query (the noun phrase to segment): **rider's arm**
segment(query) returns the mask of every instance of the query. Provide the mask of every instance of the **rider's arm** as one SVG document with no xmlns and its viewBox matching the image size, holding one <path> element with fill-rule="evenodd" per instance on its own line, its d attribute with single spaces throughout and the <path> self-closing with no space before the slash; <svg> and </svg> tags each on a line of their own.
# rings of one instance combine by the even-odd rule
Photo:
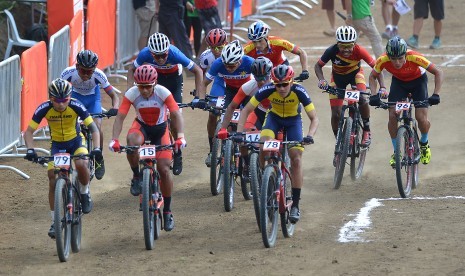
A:
<svg viewBox="0 0 465 276">
<path fill-rule="evenodd" d="M 240 114 L 240 116 L 237 127 L 237 132 L 241 132 L 244 130 L 244 126 L 247 120 L 248 115 L 254 110 L 256 106 L 255 106 L 249 101 L 245 107 L 242 110 Z M 254 99 L 254 98 L 255 97 L 251 98 Z"/>
<path fill-rule="evenodd" d="M 34 148 L 33 138 L 33 134 L 35 130 L 30 126 L 28 126 L 28 127 L 24 133 L 23 135 L 25 142 L 27 148 Z"/>
<path fill-rule="evenodd" d="M 113 140 L 118 139 L 120 134 L 122 130 L 122 126 L 131 105 L 131 104 L 130 100 L 126 97 L 124 97 L 121 105 L 119 109 L 114 122 L 112 134 L 112 138 Z"/>
<path fill-rule="evenodd" d="M 201 99 L 205 99 L 206 90 L 208 86 L 212 81 L 213 80 L 209 80 L 211 79 L 205 77 L 204 79 L 203 77 L 202 84 L 204 88 L 203 93 L 204 94 L 198 93 L 197 92 L 197 96 Z"/>
<path fill-rule="evenodd" d="M 202 70 L 198 65 L 194 64 L 194 66 L 189 70 L 195 74 L 195 85 L 197 93 L 198 96 L 199 94 L 199 98 L 205 98 L 206 90 L 206 86 L 204 83 L 203 71 Z"/>
<path fill-rule="evenodd" d="M 297 53 L 297 55 L 299 55 L 301 67 L 302 67 L 302 71 L 306 70 L 308 71 L 307 59 L 307 55 L 305 51 L 300 48 L 298 48 Z"/>
<path fill-rule="evenodd" d="M 173 134 L 177 135 L 178 136 L 173 138 L 177 139 L 180 138 L 184 138 L 184 123 L 182 114 L 179 109 L 175 111 L 170 111 L 170 114 L 171 124 L 173 127 Z"/>
<path fill-rule="evenodd" d="M 318 80 L 324 80 L 324 76 L 322 68 L 325 65 L 321 65 L 319 61 L 314 65 L 314 70 Z"/>
<path fill-rule="evenodd" d="M 91 122 L 87 127 L 88 127 L 92 134 L 92 139 L 94 143 L 94 148 L 98 148 L 100 144 L 100 132 L 95 122 Z"/>
<path fill-rule="evenodd" d="M 310 123 L 309 130 L 307 134 L 309 136 L 314 137 L 315 134 L 319 125 L 319 119 L 317 116 L 316 110 L 314 108 L 311 110 L 305 112 L 310 120 Z"/>
<path fill-rule="evenodd" d="M 222 123 L 221 128 L 227 128 L 231 120 L 234 110 L 239 106 L 241 102 L 245 99 L 246 95 L 244 92 L 241 85 L 241 87 L 231 102 L 228 106 L 224 116 L 223 119 Z"/>
<path fill-rule="evenodd" d="M 113 89 L 113 88 L 111 85 L 104 89 L 105 91 L 110 97 L 112 101 L 112 108 L 117 109 L 119 108 L 119 98 L 118 96 Z"/>
<path fill-rule="evenodd" d="M 380 87 L 385 87 L 384 84 L 383 74 L 377 72 L 373 69 L 370 74 L 369 79 L 369 84 L 371 92 L 372 95 L 376 95 L 378 92 L 377 86 L 379 81 Z"/>
<path fill-rule="evenodd" d="M 443 73 L 443 71 L 432 64 L 427 68 L 428 72 L 429 72 L 435 76 L 435 83 L 434 94 L 439 94 L 444 78 Z"/>
</svg>

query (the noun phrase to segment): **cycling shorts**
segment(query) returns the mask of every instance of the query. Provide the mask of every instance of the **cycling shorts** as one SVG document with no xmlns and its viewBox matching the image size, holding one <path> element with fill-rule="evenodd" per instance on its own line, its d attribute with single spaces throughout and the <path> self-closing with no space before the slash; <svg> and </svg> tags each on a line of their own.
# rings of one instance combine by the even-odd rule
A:
<svg viewBox="0 0 465 276">
<path fill-rule="evenodd" d="M 150 141 L 150 144 L 155 145 L 170 145 L 171 143 L 169 130 L 166 122 L 159 125 L 151 126 L 144 124 L 136 119 L 131 126 L 128 132 L 128 135 L 134 133 L 144 138 L 144 141 Z M 156 159 L 172 159 L 172 149 L 165 149 L 167 150 L 157 151 L 156 155 Z"/>
<path fill-rule="evenodd" d="M 158 78 L 157 83 L 165 87 L 170 91 L 174 98 L 177 103 L 182 103 L 183 85 L 183 76 L 178 74 L 177 70 L 175 73 L 169 74 L 158 74 Z"/>
<path fill-rule="evenodd" d="M 398 79 L 393 76 L 390 88 L 390 93 L 388 99 L 389 102 L 395 102 L 400 101 L 407 98 L 408 93 L 411 93 L 414 101 L 420 101 L 428 99 L 428 90 L 427 86 L 428 80 L 426 73 L 425 72 L 422 76 L 414 80 L 405 82 Z M 420 108 L 427 108 L 427 106 L 421 106 Z"/>
<path fill-rule="evenodd" d="M 359 69 L 361 70 L 352 72 L 346 75 L 332 74 L 332 78 L 330 86 L 339 88 L 346 89 L 348 85 L 352 86 L 353 85 L 357 87 L 357 90 L 365 92 L 366 90 L 366 83 L 362 68 Z M 337 95 L 329 94 L 328 93 L 330 101 L 330 106 L 343 106 L 343 97 L 339 98 Z M 365 97 L 364 95 L 360 97 Z"/>
<path fill-rule="evenodd" d="M 68 153 L 72 155 L 88 154 L 89 153 L 86 147 L 86 145 L 85 140 L 81 138 L 83 137 L 80 135 L 68 141 L 62 142 L 51 141 L 51 154 L 52 156 L 57 153 Z M 48 162 L 47 170 L 53 170 L 54 168 L 54 163 L 55 162 L 52 161 Z"/>
<path fill-rule="evenodd" d="M 282 129 L 286 130 L 287 136 L 287 141 L 303 141 L 303 127 L 302 118 L 300 114 L 296 116 L 283 118 L 278 116 L 272 112 L 268 112 L 265 119 L 261 133 L 261 137 L 265 136 L 273 138 L 277 137 L 277 133 Z M 302 151 L 305 149 L 301 146 L 296 146 L 292 148 L 296 148 Z"/>
<path fill-rule="evenodd" d="M 224 82 L 221 77 L 219 81 L 218 78 L 218 76 L 217 78 L 216 76 L 213 82 L 212 87 L 210 91 L 210 95 L 213 96 L 220 97 L 225 95 L 225 89 Z"/>
<path fill-rule="evenodd" d="M 89 113 L 101 113 L 102 111 L 101 98 L 100 90 L 99 86 L 95 86 L 95 94 L 87 95 L 85 96 L 73 91 L 72 94 L 72 98 L 74 98 L 80 101 L 85 107 Z"/>
</svg>

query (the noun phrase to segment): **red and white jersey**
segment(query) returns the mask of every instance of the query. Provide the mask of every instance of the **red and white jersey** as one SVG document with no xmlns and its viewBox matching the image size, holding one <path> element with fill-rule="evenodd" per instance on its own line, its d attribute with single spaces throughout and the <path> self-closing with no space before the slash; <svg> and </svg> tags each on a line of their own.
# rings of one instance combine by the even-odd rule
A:
<svg viewBox="0 0 465 276">
<path fill-rule="evenodd" d="M 159 125 L 167 120 L 167 116 L 168 108 L 171 112 L 179 110 L 179 108 L 174 98 L 168 89 L 163 86 L 157 84 L 154 89 L 154 93 L 147 99 L 142 96 L 137 86 L 131 87 L 125 94 L 121 105 L 118 112 L 127 115 L 131 105 L 135 107 L 137 119 L 141 122 L 149 126 Z"/>
<path fill-rule="evenodd" d="M 245 98 L 248 97 L 253 97 L 259 89 L 256 79 L 252 79 L 242 85 L 237 93 L 234 97 L 232 101 L 238 105 L 240 105 Z M 271 105 L 269 99 L 264 99 L 258 106 L 259 109 L 265 112 L 269 109 L 270 105 Z"/>
</svg>

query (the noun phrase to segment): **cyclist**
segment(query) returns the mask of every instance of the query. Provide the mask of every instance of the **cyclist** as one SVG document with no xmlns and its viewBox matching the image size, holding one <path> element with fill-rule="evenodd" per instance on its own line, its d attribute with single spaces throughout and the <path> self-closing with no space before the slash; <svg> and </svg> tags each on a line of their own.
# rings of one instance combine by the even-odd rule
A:
<svg viewBox="0 0 465 276">
<path fill-rule="evenodd" d="M 182 103 L 182 92 L 183 84 L 182 67 L 185 67 L 195 75 L 195 81 L 196 91 L 205 94 L 202 84 L 202 71 L 199 66 L 195 64 L 192 60 L 187 57 L 176 47 L 170 44 L 168 37 L 164 34 L 158 32 L 151 35 L 148 41 L 148 46 L 141 50 L 133 64 L 128 71 L 128 77 L 127 86 L 128 91 L 133 85 L 134 79 L 133 75 L 136 69 L 137 68 L 146 63 L 153 65 L 155 67 L 158 74 L 158 78 L 157 83 L 167 88 L 172 94 L 177 103 Z M 174 155 L 173 169 L 173 173 L 178 176 L 182 171 L 182 158 L 181 151 Z M 172 134 L 176 137 L 176 132 Z"/>
<path fill-rule="evenodd" d="M 378 58 L 369 78 L 369 83 L 373 95 L 370 98 L 370 105 L 378 107 L 381 103 L 381 97 L 385 98 L 388 97 L 388 102 L 396 102 L 406 98 L 409 92 L 411 93 L 414 101 L 421 101 L 427 99 L 430 105 L 436 105 L 440 103 L 440 98 L 439 93 L 444 79 L 442 70 L 418 52 L 407 49 L 407 44 L 405 40 L 397 36 L 395 36 L 388 41 L 386 47 L 386 53 Z M 423 164 L 429 164 L 431 157 L 431 151 L 428 139 L 428 134 L 431 124 L 427 117 L 428 113 L 428 106 L 417 106 L 415 110 L 415 117 L 418 123 L 418 127 L 421 133 L 420 142 L 421 155 L 420 160 Z M 394 149 L 396 148 L 397 120 L 397 115 L 393 106 L 389 111 L 389 116 L 388 129 Z M 384 86 L 384 80 L 381 73 L 384 69 L 392 74 L 392 80 L 390 88 L 391 93 L 387 92 Z M 428 90 L 427 86 L 428 80 L 426 71 L 434 75 L 435 87 L 432 95 L 428 99 Z M 393 154 L 390 160 L 390 165 L 395 167 L 395 155 Z M 373 94 L 377 92 L 377 80 L 380 85 L 380 89 L 377 94 Z"/>
<path fill-rule="evenodd" d="M 270 82 L 271 71 L 273 67 L 272 61 L 265 57 L 259 57 L 252 63 L 252 74 L 254 78 L 243 84 L 227 108 L 222 123 L 221 128 L 218 133 L 218 139 L 226 139 L 228 136 L 227 128 L 233 115 L 234 110 L 238 108 L 245 99 L 254 96 L 257 91 L 266 84 Z M 255 129 L 260 131 L 265 120 L 266 113 L 270 105 L 269 100 L 265 99 L 248 116 L 245 128 L 247 130 Z M 244 159 L 246 163 L 244 167 L 243 175 L 248 176 L 249 159 L 247 157 L 248 153 L 246 147 L 241 147 L 241 155 Z"/>
<path fill-rule="evenodd" d="M 217 28 L 209 31 L 205 38 L 205 40 L 209 48 L 203 52 L 200 56 L 200 66 L 205 74 L 209 69 L 214 61 L 221 56 L 222 49 L 227 45 L 227 36 L 226 32 L 222 29 Z M 207 125 L 208 138 L 210 151 L 205 160 L 205 163 L 209 168 L 210 164 L 213 137 L 215 134 L 216 124 L 218 120 L 218 116 L 210 112 L 209 115 Z M 210 93 L 211 96 L 219 97 L 224 96 L 225 86 L 224 79 L 217 75 L 214 79 Z"/>
<path fill-rule="evenodd" d="M 205 88 L 218 77 L 223 79 L 225 83 L 224 96 L 225 94 L 223 107 L 227 108 L 230 103 L 239 90 L 240 87 L 250 79 L 251 73 L 251 65 L 255 59 L 244 55 L 243 48 L 236 39 L 225 46 L 221 52 L 221 58 L 217 58 L 212 64 L 205 76 L 203 82 Z M 194 101 L 194 106 L 200 108 L 205 107 L 204 94 L 198 94 L 201 99 L 195 98 Z M 213 134 L 210 133 L 210 128 L 208 133 L 210 146 L 210 151 L 206 159 L 211 159 L 211 149 L 212 145 L 210 142 L 210 134 L 213 141 L 214 132 L 216 125 L 216 120 L 214 120 L 210 126 L 213 130 Z"/>
<path fill-rule="evenodd" d="M 326 89 L 330 86 L 345 89 L 347 85 L 356 86 L 359 91 L 366 92 L 366 84 L 365 79 L 361 65 L 363 59 L 370 67 L 374 67 L 375 61 L 364 47 L 356 43 L 357 37 L 357 32 L 352 26 L 342 26 L 336 29 L 336 37 L 337 43 L 327 48 L 314 67 L 315 73 L 319 81 L 318 86 L 321 89 Z M 369 146 L 371 142 L 370 123 L 369 125 L 370 112 L 367 99 L 362 95 L 360 98 L 360 111 L 363 123 L 363 146 Z M 331 110 L 331 124 L 334 136 L 336 137 L 338 130 L 338 124 L 341 116 L 343 101 L 344 100 L 335 95 L 329 94 Z M 325 79 L 322 68 L 331 60 L 332 63 L 331 84 Z"/>
<path fill-rule="evenodd" d="M 108 112 L 110 115 L 115 116 L 119 106 L 119 98 L 112 87 L 103 71 L 97 68 L 98 60 L 98 55 L 90 50 L 82 50 L 77 55 L 75 65 L 67 68 L 61 73 L 61 78 L 66 80 L 72 84 L 72 98 L 78 99 L 85 107 L 89 113 L 101 113 L 102 111 L 100 88 L 103 88 L 104 90 L 111 99 L 112 105 Z M 95 177 L 99 180 L 103 178 L 105 172 L 104 159 L 95 159 Z M 103 133 L 101 125 L 102 123 L 102 118 L 93 118 L 99 130 L 100 136 L 100 141 L 96 140 L 100 148 L 103 148 Z"/>
<path fill-rule="evenodd" d="M 186 146 L 186 142 L 183 131 L 183 118 L 179 108 L 173 96 L 168 89 L 161 85 L 157 84 L 157 71 L 152 65 L 142 65 L 135 70 L 134 74 L 134 78 L 136 86 L 131 87 L 125 94 L 114 123 L 112 140 L 109 145 L 110 150 L 116 152 L 120 151 L 119 137 L 122 130 L 123 123 L 129 111 L 131 105 L 135 108 L 136 114 L 136 118 L 128 132 L 126 139 L 129 146 L 138 146 L 149 140 L 156 145 L 165 145 L 170 144 L 170 137 L 167 118 L 167 110 L 169 109 L 171 119 L 170 124 L 175 131 L 175 152 L 179 151 Z M 173 185 L 173 179 L 170 171 L 170 167 L 172 156 L 172 149 L 156 152 L 157 164 L 157 169 L 160 174 L 161 182 L 161 191 L 164 197 L 164 205 L 163 209 L 164 227 L 165 231 L 171 231 L 174 227 L 174 219 L 171 210 L 171 204 Z M 140 174 L 138 163 L 139 159 L 138 152 L 127 153 L 127 159 L 133 173 L 130 191 L 132 195 L 137 196 L 141 193 Z"/>
<path fill-rule="evenodd" d="M 268 25 L 261 21 L 258 21 L 251 24 L 248 29 L 248 37 L 250 41 L 244 47 L 244 53 L 254 58 L 261 56 L 267 57 L 272 62 L 274 66 L 285 64 L 289 65 L 288 59 L 284 56 L 284 52 L 286 51 L 299 56 L 302 70 L 302 72 L 298 77 L 299 80 L 304 80 L 309 78 L 309 74 L 307 64 L 307 55 L 305 51 L 287 40 L 274 36 L 268 36 L 270 29 Z"/>
<path fill-rule="evenodd" d="M 37 154 L 34 149 L 34 145 L 33 134 L 43 119 L 47 120 L 50 129 L 51 137 L 51 155 L 61 152 L 66 152 L 72 155 L 88 154 L 85 142 L 80 134 L 80 128 L 77 122 L 78 116 L 90 130 L 95 141 L 99 141 L 99 131 L 92 118 L 81 102 L 71 98 L 72 88 L 71 84 L 65 80 L 61 79 L 55 79 L 49 85 L 48 90 L 49 100 L 39 105 L 34 113 L 27 129 L 24 133 L 24 137 L 27 148 L 26 159 L 32 161 L 37 160 Z M 81 197 L 82 211 L 86 214 L 92 211 L 93 203 L 89 190 L 90 175 L 89 174 L 87 158 L 74 158 L 75 168 L 78 173 L 79 186 Z M 55 238 L 54 222 L 54 198 L 56 174 L 54 168 L 54 161 L 48 162 L 49 194 L 49 202 L 52 224 L 48 233 L 51 238 Z M 102 153 L 100 147 L 96 147 L 89 153 L 97 158 L 102 158 Z"/>
<path fill-rule="evenodd" d="M 271 101 L 271 107 L 267 114 L 264 124 L 261 131 L 261 142 L 275 138 L 279 130 L 284 128 L 287 133 L 287 139 L 291 141 L 302 141 L 306 144 L 311 144 L 319 124 L 319 122 L 314 105 L 309 95 L 303 86 L 294 82 L 294 71 L 292 67 L 284 64 L 273 67 L 271 75 L 272 83 L 266 84 L 254 95 L 241 112 L 238 124 L 237 132 L 242 132 L 248 115 L 257 107 L 260 102 L 267 98 Z M 291 161 L 292 189 L 292 198 L 293 202 L 289 218 L 292 223 L 296 223 L 300 218 L 300 214 L 299 205 L 301 190 L 303 186 L 302 155 L 304 149 L 301 145 L 290 148 L 289 153 Z M 301 109 L 301 104 L 310 120 L 310 125 L 306 137 L 303 136 Z M 260 157 L 261 165 L 264 166 L 264 157 L 262 151 Z M 237 141 L 243 137 L 241 135 Z"/>
</svg>

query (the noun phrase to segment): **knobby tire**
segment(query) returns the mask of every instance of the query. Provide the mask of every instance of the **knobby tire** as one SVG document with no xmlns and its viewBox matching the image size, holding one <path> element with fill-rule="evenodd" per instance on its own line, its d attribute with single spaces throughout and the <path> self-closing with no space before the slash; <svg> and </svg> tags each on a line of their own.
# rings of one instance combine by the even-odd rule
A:
<svg viewBox="0 0 465 276">
<path fill-rule="evenodd" d="M 149 168 L 145 168 L 143 171 L 142 192 L 142 200 L 143 222 L 144 236 L 145 246 L 147 250 L 152 250 L 154 245 L 154 235 L 155 225 L 154 220 L 155 222 L 153 207 L 154 201 L 153 203 L 152 196 L 153 191 L 152 188 L 152 177 L 151 172 Z"/>
<path fill-rule="evenodd" d="M 65 180 L 61 178 L 56 181 L 55 193 L 54 214 L 54 223 L 56 244 L 57 250 L 57 254 L 61 262 L 66 262 L 69 257 L 71 246 L 71 223 L 67 221 L 68 190 L 67 185 Z"/>
<path fill-rule="evenodd" d="M 340 185 L 341 185 L 347 158 L 349 149 L 351 131 L 352 127 L 353 120 L 350 116 L 344 119 L 345 121 L 343 125 L 343 130 L 339 129 L 339 132 L 343 131 L 337 135 L 339 139 L 336 145 L 336 151 L 339 156 L 338 162 L 336 162 L 336 165 L 334 179 L 334 189 L 339 189 Z"/>
<path fill-rule="evenodd" d="M 256 220 L 259 230 L 261 229 L 260 226 L 260 191 L 262 175 L 262 170 L 260 169 L 259 158 L 259 153 L 255 152 L 253 152 L 250 156 L 250 161 L 249 165 L 250 173 L 250 180 L 252 196 L 255 214 Z"/>
<path fill-rule="evenodd" d="M 406 127 L 402 126 L 398 128 L 396 140 L 397 144 L 395 154 L 396 167 L 395 165 L 396 173 L 396 177 L 398 189 L 401 197 L 405 198 L 409 197 L 411 192 L 413 179 L 414 175 L 413 174 L 414 170 L 413 165 L 414 158 L 413 153 L 409 154 L 409 141 L 411 134 L 409 130 Z"/>
<path fill-rule="evenodd" d="M 278 181 L 275 169 L 272 165 L 268 165 L 264 170 L 262 181 L 260 197 L 260 222 L 262 238 L 265 247 L 267 248 L 274 247 L 276 242 L 278 225 L 278 203 L 276 193 L 278 183 L 276 182 Z"/>
<path fill-rule="evenodd" d="M 234 169 L 235 165 L 234 160 L 234 145 L 232 140 L 226 140 L 224 151 L 224 205 L 225 211 L 229 212 L 233 209 L 234 205 L 234 192 L 235 184 Z"/>
</svg>

